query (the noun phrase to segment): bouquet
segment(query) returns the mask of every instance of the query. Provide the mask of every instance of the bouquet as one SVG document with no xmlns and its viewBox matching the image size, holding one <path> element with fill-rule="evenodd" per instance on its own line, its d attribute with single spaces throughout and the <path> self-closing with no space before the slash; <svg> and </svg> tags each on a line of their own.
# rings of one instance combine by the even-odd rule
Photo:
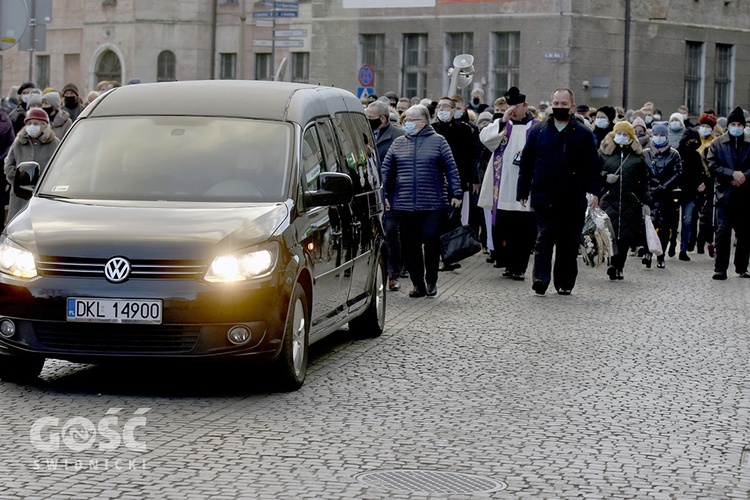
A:
<svg viewBox="0 0 750 500">
<path fill-rule="evenodd" d="M 593 267 L 597 267 L 617 253 L 613 239 L 614 230 L 609 217 L 602 209 L 588 207 L 586 211 L 584 227 L 583 226 L 581 241 L 581 253 L 584 263 L 588 266 Z"/>
</svg>

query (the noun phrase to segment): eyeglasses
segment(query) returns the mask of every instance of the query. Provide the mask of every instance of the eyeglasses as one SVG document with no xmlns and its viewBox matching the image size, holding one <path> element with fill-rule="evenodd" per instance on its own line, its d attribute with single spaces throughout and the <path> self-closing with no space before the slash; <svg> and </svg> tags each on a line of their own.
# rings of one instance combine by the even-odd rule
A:
<svg viewBox="0 0 750 500">
<path fill-rule="evenodd" d="M 425 121 L 424 119 L 418 118 L 405 118 L 404 122 L 416 122 Z"/>
</svg>

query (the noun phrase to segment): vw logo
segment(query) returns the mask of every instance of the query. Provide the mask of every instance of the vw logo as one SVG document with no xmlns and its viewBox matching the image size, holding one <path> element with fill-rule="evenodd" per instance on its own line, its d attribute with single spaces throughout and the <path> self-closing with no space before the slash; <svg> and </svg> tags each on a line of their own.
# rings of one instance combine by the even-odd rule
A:
<svg viewBox="0 0 750 500">
<path fill-rule="evenodd" d="M 125 281 L 129 277 L 131 270 L 131 266 L 128 260 L 122 257 L 114 257 L 105 264 L 104 273 L 107 280 L 113 283 L 120 283 Z"/>
</svg>

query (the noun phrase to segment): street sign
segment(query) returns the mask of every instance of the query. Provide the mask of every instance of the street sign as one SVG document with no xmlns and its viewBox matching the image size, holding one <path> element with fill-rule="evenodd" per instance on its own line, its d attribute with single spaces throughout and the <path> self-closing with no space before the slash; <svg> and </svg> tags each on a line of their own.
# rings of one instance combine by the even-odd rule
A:
<svg viewBox="0 0 750 500">
<path fill-rule="evenodd" d="M 298 5 L 296 2 L 276 1 L 275 4 L 275 8 L 277 9 L 296 10 L 298 9 Z"/>
<path fill-rule="evenodd" d="M 369 64 L 365 64 L 360 67 L 358 74 L 358 81 L 362 87 L 369 87 L 373 84 L 374 78 L 374 70 Z"/>
<path fill-rule="evenodd" d="M 258 19 L 259 20 L 256 20 L 254 24 L 258 27 L 271 28 L 275 25 L 273 21 Z"/>
<path fill-rule="evenodd" d="M 545 52 L 544 54 L 544 58 L 547 59 L 561 59 L 565 56 L 563 52 Z"/>
<path fill-rule="evenodd" d="M 366 86 L 362 87 L 358 87 L 357 92 L 357 97 L 360 99 L 374 94 L 374 87 L 371 87 Z"/>
<path fill-rule="evenodd" d="M 273 12 L 271 11 L 254 11 L 253 13 L 253 17 L 258 18 L 268 18 L 272 17 Z"/>
<path fill-rule="evenodd" d="M 253 42 L 253 46 L 258 47 L 272 47 L 273 45 L 273 41 L 271 40 L 259 39 L 254 39 Z"/>
<path fill-rule="evenodd" d="M 274 36 L 287 37 L 307 37 L 307 30 L 303 29 L 290 29 L 288 30 L 274 30 Z"/>
<path fill-rule="evenodd" d="M 10 48 L 17 44 L 26 30 L 29 23 L 29 16 L 25 0 L 8 1 L 0 2 L 0 50 L 5 50 Z"/>
<path fill-rule="evenodd" d="M 273 12 L 275 17 L 290 18 L 294 18 L 298 17 L 298 11 L 286 10 L 278 10 Z"/>
<path fill-rule="evenodd" d="M 305 45 L 304 44 L 303 40 L 292 40 L 286 39 L 288 40 L 275 40 L 275 46 L 278 47 L 302 47 Z"/>
</svg>

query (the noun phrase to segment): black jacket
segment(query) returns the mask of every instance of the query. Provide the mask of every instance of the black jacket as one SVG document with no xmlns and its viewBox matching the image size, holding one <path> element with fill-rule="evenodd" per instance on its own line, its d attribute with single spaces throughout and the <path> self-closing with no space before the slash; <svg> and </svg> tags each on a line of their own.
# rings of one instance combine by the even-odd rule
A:
<svg viewBox="0 0 750 500">
<path fill-rule="evenodd" d="M 738 196 L 745 197 L 750 196 L 750 146 L 749 137 L 743 135 L 738 138 L 734 138 L 727 132 L 712 141 L 708 151 L 706 160 L 710 171 L 716 182 L 715 188 L 717 203 L 727 203 L 730 197 Z M 731 185 L 734 171 L 742 171 L 748 179 L 745 183 L 738 187 Z"/>
<path fill-rule="evenodd" d="M 517 200 L 530 199 L 532 208 L 560 208 L 586 207 L 586 193 L 599 194 L 601 190 L 601 162 L 594 144 L 593 133 L 583 124 L 572 118 L 562 131 L 557 130 L 552 116 L 545 121 L 539 123 L 532 128 L 521 156 L 517 192 Z"/>
<path fill-rule="evenodd" d="M 471 126 L 459 120 L 452 119 L 448 122 L 437 122 L 433 124 L 434 131 L 446 138 L 458 168 L 461 181 L 461 186 L 464 191 L 471 190 L 471 184 L 479 184 L 478 173 L 475 160 L 476 150 L 476 143 L 478 140 L 478 133 L 475 135 Z"/>
<path fill-rule="evenodd" d="M 396 138 L 405 134 L 404 130 L 388 123 L 384 129 L 380 129 L 376 143 L 381 164 L 382 163 L 392 143 Z"/>
</svg>

